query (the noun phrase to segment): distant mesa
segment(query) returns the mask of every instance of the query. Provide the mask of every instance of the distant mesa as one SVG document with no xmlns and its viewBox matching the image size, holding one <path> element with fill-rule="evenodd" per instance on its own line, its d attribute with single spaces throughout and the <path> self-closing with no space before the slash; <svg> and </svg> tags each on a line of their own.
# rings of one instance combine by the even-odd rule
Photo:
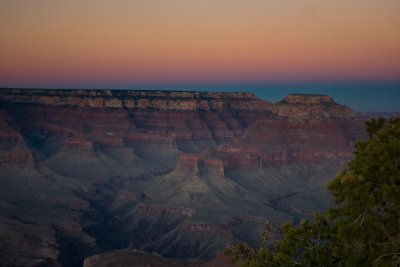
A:
<svg viewBox="0 0 400 267">
<path fill-rule="evenodd" d="M 224 92 L 220 93 L 210 92 L 162 91 L 154 91 L 148 90 L 144 91 L 134 90 L 51 90 L 29 89 L 3 89 L 0 95 L 0 102 L 20 103 L 41 104 L 47 105 L 66 106 L 116 108 L 126 108 L 130 109 L 137 108 L 153 108 L 183 110 L 203 110 L 222 109 L 227 107 L 226 105 L 229 101 L 231 108 L 245 108 L 255 110 L 268 106 L 268 103 L 260 100 L 253 93 L 243 92 Z"/>
<path fill-rule="evenodd" d="M 292 94 L 287 96 L 281 101 L 274 104 L 270 102 L 261 100 L 252 93 L 246 92 L 210 92 L 162 91 L 112 90 L 51 90 L 29 89 L 3 89 L 0 95 L 0 103 L 15 103 L 34 104 L 54 106 L 70 106 L 96 108 L 116 108 L 141 109 L 152 108 L 166 110 L 182 110 L 187 111 L 206 110 L 222 110 L 226 109 L 271 112 L 285 117 L 300 118 L 315 116 L 318 112 L 320 117 L 353 117 L 354 115 L 351 109 L 335 103 L 331 96 L 323 95 L 301 94 Z"/>
</svg>

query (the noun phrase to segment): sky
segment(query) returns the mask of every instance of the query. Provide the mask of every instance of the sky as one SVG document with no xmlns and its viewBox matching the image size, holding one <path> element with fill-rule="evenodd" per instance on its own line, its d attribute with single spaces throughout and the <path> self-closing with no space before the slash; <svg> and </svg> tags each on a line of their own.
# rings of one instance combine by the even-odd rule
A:
<svg viewBox="0 0 400 267">
<path fill-rule="evenodd" d="M 290 92 L 319 93 L 328 93 L 360 110 L 372 110 L 398 111 L 400 99 L 396 89 L 400 90 L 400 0 L 394 0 L 150 0 L 0 0 L 0 87 L 49 88 L 115 88 L 243 91 L 251 90 L 262 98 L 278 98 Z"/>
</svg>

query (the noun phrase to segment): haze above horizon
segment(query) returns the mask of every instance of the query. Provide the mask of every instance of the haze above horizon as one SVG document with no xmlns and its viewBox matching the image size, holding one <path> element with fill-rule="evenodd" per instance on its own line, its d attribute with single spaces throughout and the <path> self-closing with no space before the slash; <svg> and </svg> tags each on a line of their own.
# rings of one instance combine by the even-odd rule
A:
<svg viewBox="0 0 400 267">
<path fill-rule="evenodd" d="M 287 0 L 208 0 L 198 1 L 176 0 L 114 0 L 57 1 L 47 0 L 0 0 L 0 33 L 2 37 L 0 44 L 0 87 L 53 88 L 112 88 L 214 90 L 253 90 L 260 98 L 277 101 L 289 93 L 315 93 L 330 94 L 339 102 L 361 111 L 399 111 L 400 67 L 400 2 L 396 0 L 346 0 L 328 1 L 306 0 L 293 1 Z"/>
</svg>

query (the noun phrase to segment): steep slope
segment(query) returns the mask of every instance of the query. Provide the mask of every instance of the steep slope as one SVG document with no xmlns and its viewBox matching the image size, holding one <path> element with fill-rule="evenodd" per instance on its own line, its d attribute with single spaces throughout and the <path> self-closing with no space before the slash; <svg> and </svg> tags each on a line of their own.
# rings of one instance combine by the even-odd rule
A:
<svg viewBox="0 0 400 267">
<path fill-rule="evenodd" d="M 170 257 L 210 259 L 231 240 L 239 239 L 256 244 L 264 222 L 268 220 L 276 224 L 291 220 L 299 220 L 326 206 L 331 201 L 324 189 L 326 182 L 351 158 L 354 142 L 366 136 L 363 126 L 348 107 L 337 104 L 329 96 L 313 95 L 290 95 L 277 104 L 260 100 L 250 93 L 218 93 L 196 92 L 76 90 L 0 90 L 0 193 L 1 226 L 0 239 L 0 265 L 27 266 L 32 259 L 32 265 L 59 264 L 66 266 L 80 266 L 85 256 L 111 249 L 121 249 L 133 244 L 136 248 Z"/>
</svg>

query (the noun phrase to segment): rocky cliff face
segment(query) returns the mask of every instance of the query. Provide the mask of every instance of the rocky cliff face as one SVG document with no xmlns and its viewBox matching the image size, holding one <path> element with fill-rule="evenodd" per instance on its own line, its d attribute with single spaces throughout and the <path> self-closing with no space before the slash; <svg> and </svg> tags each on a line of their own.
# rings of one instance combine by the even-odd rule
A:
<svg viewBox="0 0 400 267">
<path fill-rule="evenodd" d="M 351 109 L 345 106 L 337 104 L 334 101 L 330 96 L 322 95 L 304 95 L 294 94 L 286 96 L 281 102 L 274 104 L 273 109 L 274 113 L 284 117 L 287 117 L 291 119 L 310 120 L 317 120 L 327 118 L 338 118 L 351 119 L 354 115 Z"/>
<path fill-rule="evenodd" d="M 210 259 L 229 242 L 236 239 L 256 244 L 265 219 L 277 224 L 288 220 L 297 221 L 326 206 L 331 201 L 324 189 L 327 180 L 338 172 L 351 157 L 354 143 L 366 135 L 363 125 L 348 107 L 335 103 L 331 97 L 318 95 L 289 95 L 277 104 L 261 100 L 249 93 L 172 92 L 164 91 L 49 90 L 10 90 L 0 90 L 0 223 L 5 231 L 0 233 L 0 265 L 23 266 L 46 264 L 70 266 L 81 266 L 84 257 L 111 249 L 121 249 L 133 244 L 136 248 L 170 257 Z"/>
<path fill-rule="evenodd" d="M 99 144 L 148 142 L 155 143 L 176 144 L 183 150 L 198 150 L 210 146 L 214 146 L 220 143 L 232 141 L 236 136 L 240 135 L 248 124 L 265 114 L 271 113 L 270 103 L 257 99 L 252 93 L 217 93 L 146 91 L 105 91 L 61 90 L 57 91 L 39 90 L 4 90 L 0 95 L 0 102 L 15 113 L 17 118 L 25 122 L 24 126 L 34 130 L 43 131 L 65 137 L 72 136 L 87 136 L 89 132 Z M 46 120 L 40 119 L 39 114 L 46 114 Z"/>
<path fill-rule="evenodd" d="M 166 110 L 217 110 L 226 108 L 255 110 L 267 107 L 268 103 L 258 99 L 251 93 L 227 93 L 193 92 L 149 91 L 97 90 L 25 90 L 12 89 L 10 90 L 3 90 L 0 99 L 3 102 L 31 104 L 38 104 L 56 106 L 67 106 L 97 108 L 122 108 L 133 109 L 138 108 L 142 109 L 149 108 L 154 108 Z"/>
</svg>

